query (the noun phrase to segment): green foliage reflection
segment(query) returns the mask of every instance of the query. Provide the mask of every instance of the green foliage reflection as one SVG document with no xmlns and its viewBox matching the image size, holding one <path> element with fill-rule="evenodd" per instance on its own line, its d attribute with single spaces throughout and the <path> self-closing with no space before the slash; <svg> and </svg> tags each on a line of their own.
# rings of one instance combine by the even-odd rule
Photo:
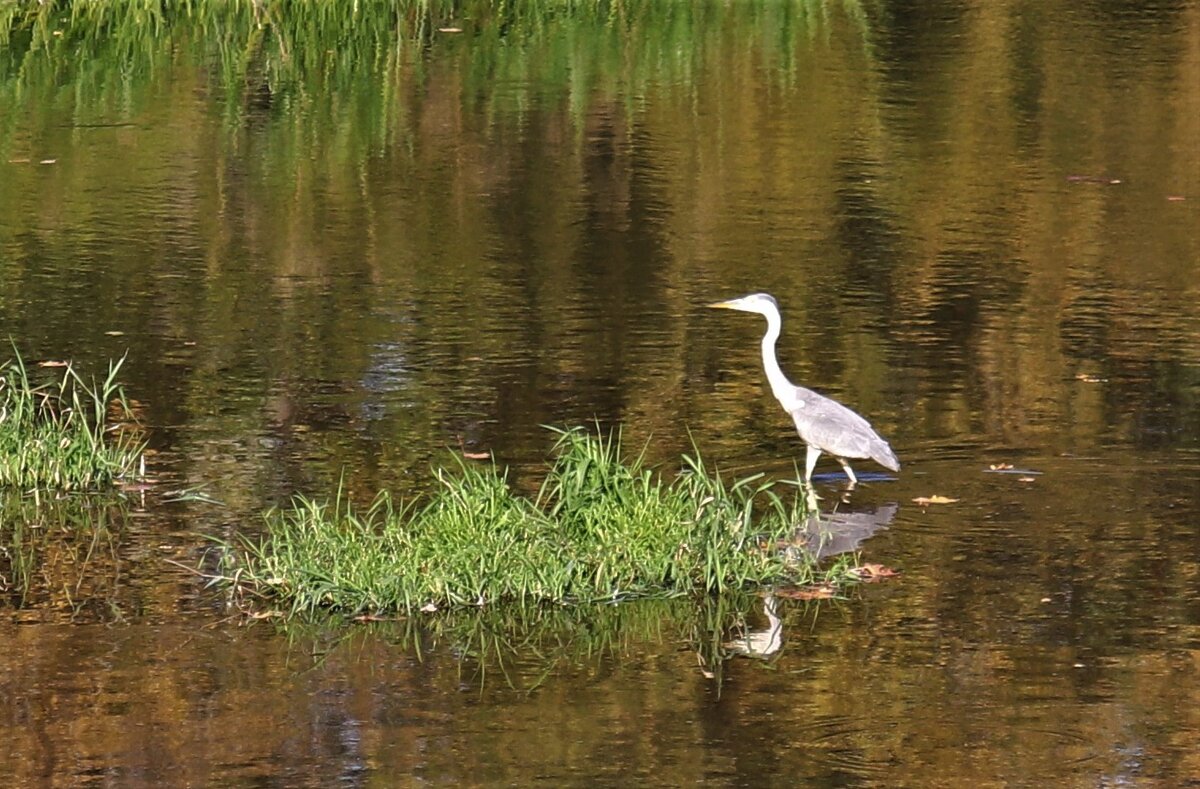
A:
<svg viewBox="0 0 1200 789">
<path fill-rule="evenodd" d="M 574 673 L 596 671 L 609 662 L 631 658 L 666 660 L 678 669 L 700 672 L 720 685 L 725 664 L 735 653 L 729 643 L 749 621 L 755 621 L 762 602 L 758 595 L 735 591 L 727 595 L 580 606 L 511 605 L 449 611 L 433 617 L 409 617 L 371 622 L 362 627 L 344 628 L 326 617 L 294 618 L 278 623 L 279 630 L 299 649 L 324 663 L 340 655 L 369 656 L 375 662 L 380 643 L 392 644 L 424 661 L 452 654 L 464 679 L 483 688 L 492 683 L 524 692 L 536 691 L 549 678 Z M 816 603 L 804 605 L 804 611 L 816 611 Z"/>
<path fill-rule="evenodd" d="M 12 608 L 36 608 L 59 611 L 75 617 L 88 607 L 98 607 L 101 619 L 112 616 L 119 571 L 115 541 L 115 525 L 124 521 L 124 512 L 120 501 L 92 496 L 69 496 L 49 499 L 10 491 L 0 493 L 0 601 Z"/>
<path fill-rule="evenodd" d="M 345 132 L 381 143 L 399 130 L 398 124 L 420 99 L 434 62 L 453 62 L 457 92 L 470 109 L 520 114 L 549 99 L 564 105 L 578 118 L 594 96 L 635 96 L 654 84 L 690 85 L 704 65 L 726 59 L 730 46 L 784 76 L 810 47 L 828 33 L 832 15 L 844 18 L 859 30 L 858 46 L 869 51 L 869 17 L 859 0 L 725 3 L 661 2 L 657 0 L 519 0 L 499 3 L 488 0 L 363 0 L 349 5 L 338 0 L 253 2 L 246 0 L 62 2 L 0 3 L 0 94 L 9 106 L 44 99 L 66 84 L 83 115 L 140 109 L 129 102 L 151 101 L 147 85 L 180 55 L 207 69 L 225 102 L 229 121 L 239 125 L 257 112 L 290 108 L 296 123 L 317 126 L 306 112 L 326 113 Z"/>
</svg>

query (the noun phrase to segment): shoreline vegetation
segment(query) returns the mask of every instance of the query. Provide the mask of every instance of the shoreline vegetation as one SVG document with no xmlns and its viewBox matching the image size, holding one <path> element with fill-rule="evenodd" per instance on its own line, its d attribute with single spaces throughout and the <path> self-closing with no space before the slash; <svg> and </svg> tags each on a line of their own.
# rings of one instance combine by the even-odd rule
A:
<svg viewBox="0 0 1200 789">
<path fill-rule="evenodd" d="M 808 554 L 782 549 L 807 514 L 801 489 L 786 499 L 775 492 L 775 484 L 758 475 L 727 484 L 696 453 L 682 457 L 682 472 L 672 478 L 644 467 L 641 456 L 624 460 L 619 434 L 602 435 L 574 429 L 560 431 L 546 478 L 532 498 L 514 493 L 499 468 L 461 463 L 458 471 L 437 470 L 438 488 L 425 498 L 396 503 L 384 492 L 367 508 L 354 507 L 340 490 L 327 502 L 297 496 L 290 506 L 268 512 L 263 536 L 216 540 L 217 565 L 208 583 L 224 588 L 239 607 L 259 616 L 265 611 L 292 616 L 326 611 L 365 617 L 487 606 L 498 603 L 572 605 L 725 593 L 772 585 L 837 584 L 852 576 L 845 561 L 824 569 Z"/>
<path fill-rule="evenodd" d="M 47 367 L 63 367 L 62 376 L 36 385 L 25 362 L 14 345 L 14 357 L 0 365 L 0 488 L 39 492 L 92 492 L 144 476 L 144 445 L 137 430 L 132 427 L 133 415 L 117 378 L 125 357 L 110 363 L 104 381 L 85 380 L 69 362 L 42 363 Z"/>
</svg>

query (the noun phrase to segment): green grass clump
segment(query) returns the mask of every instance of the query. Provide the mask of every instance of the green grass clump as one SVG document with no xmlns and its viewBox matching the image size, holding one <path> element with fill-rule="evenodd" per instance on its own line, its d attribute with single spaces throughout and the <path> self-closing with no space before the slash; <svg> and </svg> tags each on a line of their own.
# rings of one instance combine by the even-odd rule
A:
<svg viewBox="0 0 1200 789">
<path fill-rule="evenodd" d="M 457 473 L 438 472 L 439 489 L 424 502 L 397 506 L 384 493 L 365 511 L 358 511 L 339 493 L 331 504 L 298 497 L 289 508 L 268 513 L 266 536 L 223 545 L 218 581 L 229 584 L 236 594 L 255 594 L 299 612 L 328 608 L 350 613 L 400 611 L 507 602 L 536 603 L 579 603 L 718 592 L 775 582 L 804 583 L 814 580 L 815 563 L 789 559 L 775 547 L 792 532 L 805 513 L 798 497 L 789 505 L 759 475 L 728 486 L 696 456 L 685 456 L 683 473 L 667 481 L 643 466 L 640 458 L 623 462 L 619 439 L 561 430 L 550 470 L 535 498 L 514 494 L 497 468 L 465 466 Z"/>
<path fill-rule="evenodd" d="M 49 489 L 71 491 L 87 490 L 110 485 L 118 479 L 135 475 L 141 462 L 143 446 L 130 432 L 112 429 L 109 419 L 110 403 L 116 403 L 127 416 L 128 408 L 116 379 L 124 359 L 109 364 L 108 376 L 100 383 L 88 383 L 68 363 L 60 380 L 35 386 L 19 353 L 0 366 L 0 487 L 40 490 Z"/>
</svg>

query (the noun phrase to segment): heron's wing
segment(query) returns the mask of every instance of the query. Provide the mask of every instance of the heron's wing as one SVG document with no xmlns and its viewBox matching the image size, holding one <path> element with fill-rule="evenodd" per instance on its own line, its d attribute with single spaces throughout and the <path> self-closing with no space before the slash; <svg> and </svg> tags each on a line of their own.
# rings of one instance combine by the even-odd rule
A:
<svg viewBox="0 0 1200 789">
<path fill-rule="evenodd" d="M 804 442 L 834 456 L 845 458 L 870 458 L 892 470 L 899 470 L 899 463 L 889 446 L 862 416 L 834 400 L 802 387 L 796 387 L 791 402 L 785 406 L 792 416 L 798 432 Z"/>
</svg>

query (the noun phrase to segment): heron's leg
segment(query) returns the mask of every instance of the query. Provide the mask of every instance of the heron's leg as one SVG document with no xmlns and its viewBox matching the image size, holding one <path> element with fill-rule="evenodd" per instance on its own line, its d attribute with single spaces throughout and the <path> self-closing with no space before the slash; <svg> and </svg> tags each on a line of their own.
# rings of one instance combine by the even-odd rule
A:
<svg viewBox="0 0 1200 789">
<path fill-rule="evenodd" d="M 849 479 L 849 487 L 854 488 L 857 484 L 857 479 L 848 462 L 841 457 L 836 458 L 843 468 Z"/>
<path fill-rule="evenodd" d="M 820 498 L 810 483 L 807 487 L 806 500 L 806 505 L 809 511 L 813 513 L 819 513 L 819 504 Z"/>
<path fill-rule="evenodd" d="M 821 450 L 811 444 L 806 444 L 806 464 L 805 481 L 811 483 L 811 477 L 817 461 L 821 454 Z"/>
</svg>

